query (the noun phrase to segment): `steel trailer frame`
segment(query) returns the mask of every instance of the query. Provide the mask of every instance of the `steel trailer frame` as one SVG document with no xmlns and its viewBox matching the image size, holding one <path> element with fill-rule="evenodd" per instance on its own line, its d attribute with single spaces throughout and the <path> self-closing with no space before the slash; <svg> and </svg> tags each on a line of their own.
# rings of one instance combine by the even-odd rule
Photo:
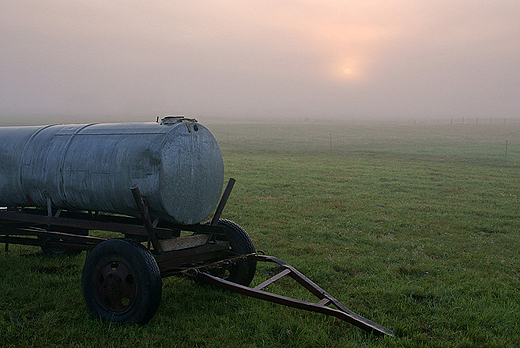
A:
<svg viewBox="0 0 520 348">
<path fill-rule="evenodd" d="M 59 209 L 55 211 L 50 204 L 45 209 L 27 208 L 8 208 L 0 211 L 0 243 L 5 243 L 5 251 L 12 244 L 39 246 L 43 249 L 57 252 L 92 250 L 111 239 L 88 236 L 89 230 L 97 230 L 122 233 L 124 237 L 140 244 L 146 243 L 148 251 L 152 254 L 160 273 L 160 277 L 177 276 L 188 277 L 248 296 L 291 307 L 333 316 L 374 334 L 394 336 L 392 331 L 353 312 L 293 267 L 280 259 L 255 252 L 244 254 L 237 253 L 230 246 L 230 241 L 226 236 L 226 227 L 221 224 L 220 217 L 236 180 L 230 179 L 211 221 L 204 224 L 182 225 L 160 220 L 152 220 L 146 198 L 141 195 L 138 186 L 130 187 L 142 218 L 86 211 L 70 211 Z M 225 279 L 223 271 L 237 265 L 253 262 L 256 267 L 256 262 L 269 262 L 279 266 L 280 272 L 262 283 L 253 287 Z M 314 303 L 276 294 L 266 291 L 267 287 L 287 276 L 291 278 L 317 297 L 318 301 Z M 147 322 L 155 312 L 154 308 L 142 322 Z M 124 295 L 133 298 L 136 289 L 130 287 L 130 295 Z M 194 233 L 188 236 L 181 236 L 181 231 Z M 100 272 L 108 272 L 110 277 L 118 275 L 110 270 Z M 114 312 L 119 311 L 120 307 L 115 307 Z"/>
</svg>

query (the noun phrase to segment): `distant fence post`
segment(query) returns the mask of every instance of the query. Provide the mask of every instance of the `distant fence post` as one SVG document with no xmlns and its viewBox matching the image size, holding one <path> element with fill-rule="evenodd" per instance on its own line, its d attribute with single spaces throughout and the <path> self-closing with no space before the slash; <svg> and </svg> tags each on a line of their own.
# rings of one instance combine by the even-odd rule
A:
<svg viewBox="0 0 520 348">
<path fill-rule="evenodd" d="M 508 146 L 508 140 L 506 140 L 505 149 L 505 162 L 507 162 L 507 158 Z"/>
</svg>

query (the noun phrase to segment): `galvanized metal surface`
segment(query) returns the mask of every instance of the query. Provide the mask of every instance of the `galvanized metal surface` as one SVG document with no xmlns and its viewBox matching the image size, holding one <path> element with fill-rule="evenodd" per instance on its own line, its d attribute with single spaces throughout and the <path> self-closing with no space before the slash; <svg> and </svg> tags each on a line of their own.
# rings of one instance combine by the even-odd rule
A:
<svg viewBox="0 0 520 348">
<path fill-rule="evenodd" d="M 194 224 L 203 220 L 212 212 L 219 200 L 223 184 L 223 160 L 216 140 L 208 129 L 195 121 L 180 118 L 158 123 L 91 124 L 85 125 L 54 125 L 39 127 L 0 127 L 0 206 L 33 206 L 46 207 L 49 199 L 53 207 L 72 209 L 113 212 L 138 216 L 139 212 L 129 187 L 137 184 L 150 206 L 150 214 L 181 224 Z"/>
</svg>

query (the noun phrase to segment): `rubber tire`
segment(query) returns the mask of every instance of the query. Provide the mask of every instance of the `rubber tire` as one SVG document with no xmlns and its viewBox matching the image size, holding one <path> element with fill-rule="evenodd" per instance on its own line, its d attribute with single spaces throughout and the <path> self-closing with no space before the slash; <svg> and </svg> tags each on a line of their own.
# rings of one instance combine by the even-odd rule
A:
<svg viewBox="0 0 520 348">
<path fill-rule="evenodd" d="M 79 255 L 83 250 L 79 249 L 63 248 L 52 248 L 44 246 L 41 246 L 41 249 L 44 255 L 52 257 L 61 255 L 65 255 L 70 256 Z"/>
<path fill-rule="evenodd" d="M 162 282 L 159 268 L 155 259 L 149 251 L 141 244 L 129 239 L 109 239 L 96 246 L 88 255 L 82 272 L 82 286 L 84 299 L 87 307 L 93 316 L 103 320 L 127 324 L 145 324 L 153 317 L 159 305 L 162 292 Z M 123 265 L 123 270 L 128 270 L 134 294 L 132 299 L 126 299 L 125 309 L 120 310 L 112 310 L 109 298 L 101 301 L 100 297 L 104 296 L 99 289 L 101 285 L 108 283 L 101 280 L 104 272 L 109 264 L 112 269 L 116 265 L 116 270 Z M 120 281 L 115 292 L 127 285 Z"/>
<path fill-rule="evenodd" d="M 245 230 L 239 225 L 227 219 L 220 219 L 217 224 L 226 228 L 226 236 L 230 244 L 232 251 L 241 254 L 248 254 L 256 252 L 253 242 Z M 229 267 L 229 275 L 225 279 L 232 282 L 240 284 L 248 287 L 255 275 L 257 262 L 254 260 L 246 260 L 248 261 L 243 261 Z"/>
<path fill-rule="evenodd" d="M 70 256 L 79 255 L 83 250 L 79 249 L 69 248 L 53 248 L 43 245 L 42 244 L 41 249 L 44 255 L 51 256 L 66 255 Z M 87 236 L 89 232 L 89 230 L 76 230 L 76 234 L 83 236 Z M 38 237 L 38 239 L 45 240 L 46 240 L 46 237 Z"/>
</svg>

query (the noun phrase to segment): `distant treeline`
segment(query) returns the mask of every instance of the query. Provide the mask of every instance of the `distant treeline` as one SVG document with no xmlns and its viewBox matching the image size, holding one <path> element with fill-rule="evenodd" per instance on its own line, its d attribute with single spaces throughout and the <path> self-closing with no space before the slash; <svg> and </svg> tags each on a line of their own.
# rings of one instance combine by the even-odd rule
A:
<svg viewBox="0 0 520 348">
<path fill-rule="evenodd" d="M 469 124 L 485 124 L 490 125 L 494 124 L 499 125 L 516 124 L 520 124 L 520 118 L 489 117 L 476 117 L 472 118 L 464 117 L 451 117 L 453 118 L 435 119 L 413 119 L 394 121 L 394 123 L 399 124 L 450 124 L 454 125 Z"/>
<path fill-rule="evenodd" d="M 462 124 L 471 125 L 520 125 L 520 118 L 490 117 L 452 117 L 450 118 L 422 118 L 382 119 L 373 118 L 365 119 L 344 119 L 310 118 L 295 119 L 293 118 L 287 118 L 282 121 L 287 122 L 321 123 L 325 122 L 337 122 L 359 124 L 383 124 L 406 125 L 415 125 L 413 124 L 422 125 L 464 125 Z"/>
</svg>

